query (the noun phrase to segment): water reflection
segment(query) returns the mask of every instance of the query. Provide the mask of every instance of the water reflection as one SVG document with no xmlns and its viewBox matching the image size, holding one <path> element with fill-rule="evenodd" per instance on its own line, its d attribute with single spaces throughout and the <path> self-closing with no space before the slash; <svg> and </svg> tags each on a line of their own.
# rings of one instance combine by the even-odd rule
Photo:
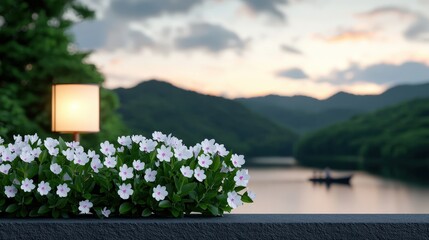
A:
<svg viewBox="0 0 429 240">
<path fill-rule="evenodd" d="M 395 180 L 385 179 L 362 172 L 355 172 L 351 181 L 351 185 L 330 184 L 328 187 L 326 184 L 313 184 L 307 180 L 312 176 L 314 169 L 294 166 L 280 168 L 250 169 L 251 179 L 249 188 L 255 191 L 257 195 L 255 203 L 244 206 L 234 211 L 236 213 L 429 213 L 429 188 L 403 183 Z M 343 176 L 351 173 L 349 172 L 337 171 L 332 171 L 332 176 Z"/>
</svg>

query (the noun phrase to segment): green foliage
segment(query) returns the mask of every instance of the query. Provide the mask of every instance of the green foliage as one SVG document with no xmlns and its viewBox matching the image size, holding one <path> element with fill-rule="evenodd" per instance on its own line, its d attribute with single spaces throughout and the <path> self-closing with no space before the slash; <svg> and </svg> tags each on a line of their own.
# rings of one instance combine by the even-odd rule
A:
<svg viewBox="0 0 429 240">
<path fill-rule="evenodd" d="M 215 151 L 206 154 L 214 163 L 203 168 L 198 161 L 198 157 L 204 154 L 203 150 L 199 151 L 186 148 L 187 152 L 185 159 L 176 158 L 173 154 L 168 160 L 158 158 L 158 150 L 167 143 L 161 141 L 155 142 L 156 148 L 149 152 L 139 150 L 139 141 L 133 140 L 128 136 L 129 143 L 124 146 L 111 146 L 110 150 L 91 156 L 83 147 L 59 140 L 49 139 L 42 141 L 25 136 L 24 139 L 18 138 L 10 145 L 6 142 L 0 146 L 3 152 L 0 176 L 0 212 L 2 217 L 42 217 L 65 218 L 77 216 L 84 211 L 79 208 L 81 202 L 88 201 L 92 204 L 89 208 L 89 212 L 95 213 L 101 218 L 105 217 L 103 210 L 111 210 L 111 216 L 140 217 L 147 217 L 153 214 L 157 215 L 179 217 L 194 212 L 206 215 L 219 216 L 232 210 L 231 205 L 228 201 L 228 194 L 238 194 L 234 199 L 236 206 L 253 202 L 242 183 L 236 182 L 235 178 L 238 171 L 247 171 L 232 163 L 234 157 L 232 153 L 222 156 Z M 193 171 L 198 167 L 204 171 L 206 178 L 199 180 L 193 175 L 185 177 L 181 170 L 182 166 L 189 166 Z M 154 192 L 156 187 L 165 187 L 167 192 L 162 199 L 156 199 Z M 145 179 L 145 173 L 149 168 L 157 173 L 154 181 Z M 58 185 L 67 185 L 70 190 L 64 197 L 58 193 Z M 41 181 L 49 184 L 50 189 L 44 195 L 39 189 Z M 127 196 L 122 196 L 121 186 L 130 185 L 132 192 Z M 26 191 L 23 181 L 28 179 L 34 183 L 33 189 Z M 108 159 L 113 158 L 118 162 L 113 166 L 99 165 Z M 130 167 L 132 175 L 125 178 L 120 175 Z M 145 164 L 140 167 L 135 167 L 133 162 L 138 159 Z M 170 146 L 167 150 L 173 153 L 175 149 L 181 149 L 182 145 L 178 144 L 175 148 Z M 53 170 L 52 164 L 58 164 L 61 168 L 58 173 Z M 22 158 L 27 153 L 33 154 L 34 159 Z M 66 151 L 71 151 L 73 158 L 69 159 Z M 9 188 L 14 188 L 14 194 L 7 192 Z M 105 142 L 104 147 L 111 144 Z M 118 150 L 123 147 L 123 151 Z"/>
<path fill-rule="evenodd" d="M 0 15 L 5 20 L 0 27 L 0 96 L 1 100 L 0 109 L 0 136 L 10 139 L 13 134 L 23 134 L 35 132 L 42 136 L 50 136 L 51 92 L 51 85 L 55 83 L 89 83 L 102 84 L 104 80 L 102 75 L 98 72 L 95 66 L 86 62 L 88 53 L 77 51 L 72 43 L 72 38 L 68 32 L 73 23 L 65 17 L 65 13 L 74 15 L 81 21 L 93 17 L 94 13 L 76 0 L 59 1 L 53 0 L 29 1 L 1 0 L 0 5 Z M 117 96 L 111 91 L 102 88 L 101 95 L 101 133 L 84 139 L 83 145 L 95 146 L 100 139 L 110 139 L 125 132 L 125 128 L 115 111 L 119 106 Z"/>
<path fill-rule="evenodd" d="M 297 138 L 295 134 L 251 112 L 240 104 L 234 101 L 218 97 L 204 95 L 174 87 L 168 83 L 156 81 L 148 81 L 130 89 L 116 89 L 122 103 L 120 111 L 126 124 L 136 133 L 149 134 L 156 130 L 168 133 L 172 132 L 189 144 L 195 144 L 205 138 L 216 138 L 232 149 L 250 155 L 290 155 L 292 151 L 292 144 Z"/>
<path fill-rule="evenodd" d="M 429 98 L 411 101 L 375 112 L 354 117 L 350 120 L 307 135 L 300 140 L 295 149 L 295 155 L 301 163 L 321 165 L 326 164 L 331 160 L 335 158 L 339 159 L 338 163 L 344 162 L 344 158 L 348 161 L 355 162 L 354 166 L 360 166 L 364 168 L 377 171 L 381 171 L 386 166 L 395 166 L 407 170 L 411 173 L 427 172 L 429 164 Z"/>
</svg>

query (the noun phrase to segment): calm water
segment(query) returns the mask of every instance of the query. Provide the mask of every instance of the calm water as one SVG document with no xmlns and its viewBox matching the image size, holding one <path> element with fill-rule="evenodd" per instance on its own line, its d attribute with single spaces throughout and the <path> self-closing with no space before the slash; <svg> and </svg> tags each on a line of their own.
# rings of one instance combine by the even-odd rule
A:
<svg viewBox="0 0 429 240">
<path fill-rule="evenodd" d="M 274 163 L 282 161 L 292 165 L 291 167 L 256 169 L 249 169 L 251 177 L 249 188 L 256 192 L 257 197 L 254 203 L 243 206 L 232 212 L 237 213 L 429 213 L 429 187 L 417 186 L 390 179 L 385 179 L 363 172 L 355 172 L 350 186 L 345 185 L 331 185 L 329 189 L 324 185 L 314 185 L 306 179 L 312 176 L 314 169 L 301 167 L 293 165 L 294 159 L 289 159 L 271 158 L 262 160 L 268 160 Z M 352 172 L 332 171 L 332 176 L 340 176 Z"/>
</svg>

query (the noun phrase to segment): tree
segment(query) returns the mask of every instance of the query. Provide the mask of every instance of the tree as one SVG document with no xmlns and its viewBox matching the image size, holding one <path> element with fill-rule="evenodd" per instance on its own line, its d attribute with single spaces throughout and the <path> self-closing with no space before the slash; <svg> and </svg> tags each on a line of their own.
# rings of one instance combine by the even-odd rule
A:
<svg viewBox="0 0 429 240">
<path fill-rule="evenodd" d="M 36 1 L 30 0 L 21 1 L 11 0 L 1 0 L 0 5 L 0 92 L 1 99 L 0 108 L 0 137 L 9 138 L 14 134 L 23 134 L 36 131 L 40 135 L 45 136 L 50 135 L 51 93 L 51 85 L 55 83 L 94 83 L 102 85 L 104 78 L 97 70 L 95 66 L 86 62 L 89 52 L 83 52 L 76 49 L 73 45 L 69 30 L 76 20 L 81 21 L 93 18 L 95 13 L 76 0 L 40 0 Z M 87 144 L 93 145 L 102 138 L 112 139 L 117 135 L 125 132 L 126 130 L 115 110 L 119 107 L 118 97 L 111 91 L 101 87 L 101 133 L 84 139 L 92 139 Z M 74 16 L 74 22 L 68 16 Z"/>
</svg>

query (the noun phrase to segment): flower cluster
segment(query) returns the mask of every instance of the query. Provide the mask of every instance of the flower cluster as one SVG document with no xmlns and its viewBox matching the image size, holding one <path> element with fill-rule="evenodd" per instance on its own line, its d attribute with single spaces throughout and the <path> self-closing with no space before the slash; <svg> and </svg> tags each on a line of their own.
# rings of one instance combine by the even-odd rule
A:
<svg viewBox="0 0 429 240">
<path fill-rule="evenodd" d="M 117 144 L 106 141 L 100 144 L 100 151 L 86 150 L 77 142 L 65 142 L 61 139 L 48 138 L 43 140 L 36 135 L 14 136 L 14 142 L 7 144 L 0 138 L 0 203 L 0 211 L 12 216 L 25 217 L 51 216 L 56 218 L 61 217 L 65 218 L 80 214 L 95 214 L 100 217 L 119 216 L 149 216 L 153 214 L 169 215 L 177 217 L 196 212 L 208 215 L 220 215 L 246 203 L 254 202 L 255 194 L 246 190 L 250 178 L 247 169 L 241 169 L 245 161 L 244 156 L 230 153 L 223 145 L 207 139 L 191 147 L 184 146 L 181 139 L 155 131 L 150 139 L 140 135 L 118 137 Z"/>
</svg>

